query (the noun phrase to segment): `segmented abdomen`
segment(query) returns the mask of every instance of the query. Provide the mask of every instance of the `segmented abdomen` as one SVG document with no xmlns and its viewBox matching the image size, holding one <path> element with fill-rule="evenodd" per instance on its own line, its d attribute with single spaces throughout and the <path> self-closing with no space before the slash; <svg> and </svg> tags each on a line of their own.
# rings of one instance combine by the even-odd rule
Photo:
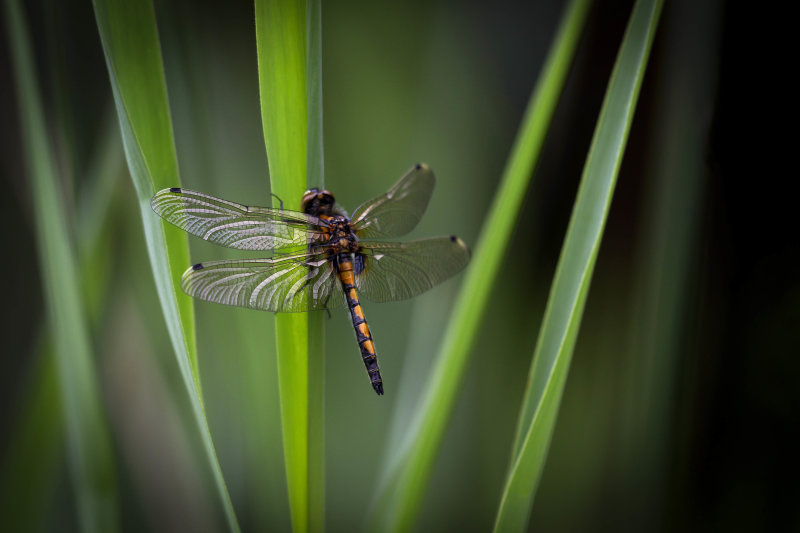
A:
<svg viewBox="0 0 800 533">
<path fill-rule="evenodd" d="M 372 337 L 361 307 L 355 287 L 352 261 L 348 255 L 344 255 L 337 258 L 338 274 L 350 312 L 359 348 L 373 388 L 378 395 L 383 395 L 383 386 Z"/>
</svg>

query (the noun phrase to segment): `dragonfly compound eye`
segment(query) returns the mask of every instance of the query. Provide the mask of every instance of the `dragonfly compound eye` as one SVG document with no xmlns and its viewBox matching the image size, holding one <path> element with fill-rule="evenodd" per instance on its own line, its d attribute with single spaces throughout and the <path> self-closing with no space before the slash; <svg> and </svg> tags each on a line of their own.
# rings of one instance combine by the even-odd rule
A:
<svg viewBox="0 0 800 533">
<path fill-rule="evenodd" d="M 330 215 L 333 211 L 335 203 L 334 197 L 328 190 L 320 190 L 315 188 L 306 192 L 302 199 L 302 206 L 303 212 L 316 216 L 325 215 Z"/>
</svg>

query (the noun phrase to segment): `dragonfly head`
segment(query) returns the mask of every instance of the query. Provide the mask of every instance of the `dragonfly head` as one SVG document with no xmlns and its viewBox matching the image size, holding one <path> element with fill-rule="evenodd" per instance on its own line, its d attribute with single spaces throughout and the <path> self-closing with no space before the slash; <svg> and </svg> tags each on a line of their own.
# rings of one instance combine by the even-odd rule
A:
<svg viewBox="0 0 800 533">
<path fill-rule="evenodd" d="M 302 206 L 303 212 L 316 216 L 325 215 L 330 215 L 334 212 L 335 198 L 329 191 L 316 188 L 312 188 L 305 192 L 302 199 Z"/>
</svg>

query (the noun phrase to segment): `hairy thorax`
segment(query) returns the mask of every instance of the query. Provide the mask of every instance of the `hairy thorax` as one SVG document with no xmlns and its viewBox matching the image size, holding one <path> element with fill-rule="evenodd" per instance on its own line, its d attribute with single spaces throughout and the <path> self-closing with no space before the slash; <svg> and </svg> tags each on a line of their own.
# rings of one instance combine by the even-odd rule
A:
<svg viewBox="0 0 800 533">
<path fill-rule="evenodd" d="M 352 228 L 350 221 L 346 216 L 333 216 L 328 219 L 330 234 L 328 243 L 332 249 L 333 253 L 353 253 L 359 250 L 358 240 L 356 235 Z"/>
</svg>

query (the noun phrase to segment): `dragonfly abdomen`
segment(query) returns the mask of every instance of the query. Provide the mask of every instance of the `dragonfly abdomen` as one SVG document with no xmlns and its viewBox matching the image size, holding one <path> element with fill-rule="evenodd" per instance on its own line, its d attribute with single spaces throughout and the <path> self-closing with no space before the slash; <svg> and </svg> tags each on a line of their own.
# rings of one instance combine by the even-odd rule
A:
<svg viewBox="0 0 800 533">
<path fill-rule="evenodd" d="M 350 313 L 361 355 L 373 388 L 378 395 L 383 395 L 382 379 L 377 361 L 373 340 L 362 309 L 354 283 L 353 266 L 352 259 L 348 258 L 337 261 L 339 276 Z"/>
</svg>

